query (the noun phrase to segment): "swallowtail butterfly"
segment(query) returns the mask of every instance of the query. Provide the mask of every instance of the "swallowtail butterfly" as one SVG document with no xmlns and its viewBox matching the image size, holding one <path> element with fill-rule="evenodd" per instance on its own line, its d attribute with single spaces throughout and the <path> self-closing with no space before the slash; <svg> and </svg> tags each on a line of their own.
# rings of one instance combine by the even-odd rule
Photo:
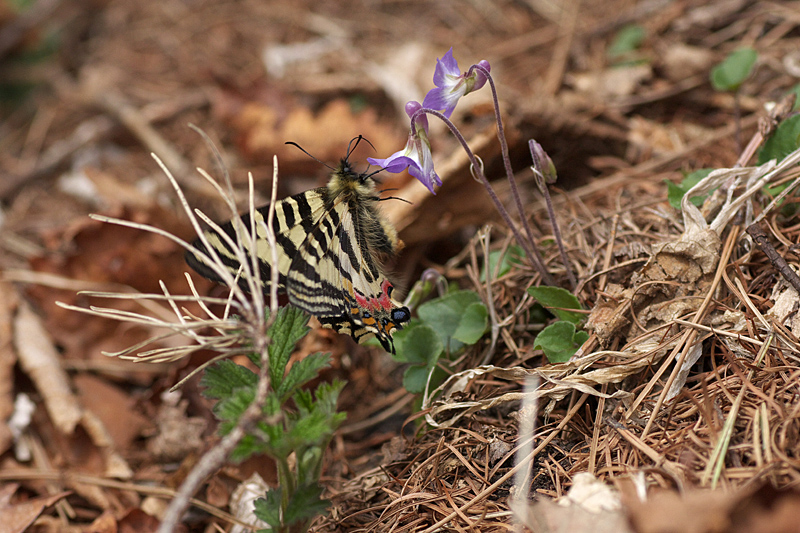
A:
<svg viewBox="0 0 800 533">
<path fill-rule="evenodd" d="M 323 326 L 350 335 L 359 342 L 374 335 L 386 350 L 394 353 L 393 333 L 410 321 L 410 310 L 392 298 L 393 287 L 380 266 L 380 257 L 395 255 L 400 243 L 395 229 L 381 214 L 378 208 L 379 198 L 372 173 L 357 173 L 349 162 L 350 154 L 360 140 L 360 136 L 353 140 L 347 154 L 333 171 L 327 186 L 313 189 L 276 202 L 273 222 L 278 252 L 278 290 L 286 293 L 291 304 L 317 317 Z M 258 208 L 255 212 L 257 233 L 256 247 L 264 293 L 268 295 L 272 255 L 265 234 L 269 205 Z M 206 230 L 206 238 L 235 276 L 240 267 L 236 255 L 215 230 Z M 186 261 L 197 272 L 214 281 L 222 281 L 208 265 L 191 251 L 186 251 Z M 236 243 L 235 229 L 231 221 L 220 227 Z M 198 239 L 192 244 L 198 251 L 206 253 L 204 243 Z M 250 228 L 250 215 L 245 213 L 241 218 L 245 228 Z"/>
</svg>

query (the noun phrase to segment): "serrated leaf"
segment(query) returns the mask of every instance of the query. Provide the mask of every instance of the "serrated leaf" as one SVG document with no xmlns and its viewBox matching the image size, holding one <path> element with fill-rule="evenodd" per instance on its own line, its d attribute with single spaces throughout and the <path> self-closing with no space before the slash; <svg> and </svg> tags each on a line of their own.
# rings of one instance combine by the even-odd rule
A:
<svg viewBox="0 0 800 533">
<path fill-rule="evenodd" d="M 320 370 L 329 366 L 330 354 L 323 354 L 317 353 L 309 355 L 293 364 L 289 371 L 281 382 L 277 387 L 277 394 L 281 402 L 285 401 L 297 388 L 301 387 L 319 375 Z"/>
<path fill-rule="evenodd" d="M 456 339 L 468 345 L 476 343 L 483 335 L 487 329 L 488 319 L 488 311 L 486 307 L 483 303 L 473 303 L 467 307 L 453 336 Z"/>
<path fill-rule="evenodd" d="M 319 485 L 313 484 L 306 484 L 297 487 L 290 499 L 286 510 L 284 520 L 287 526 L 300 522 L 304 522 L 324 512 L 330 505 L 329 501 L 321 499 L 322 489 Z"/>
<path fill-rule="evenodd" d="M 772 136 L 767 139 L 758 154 L 758 165 L 762 165 L 773 159 L 779 162 L 800 146 L 800 115 L 795 115 L 783 121 L 776 129 Z"/>
<path fill-rule="evenodd" d="M 563 321 L 559 321 L 547 327 L 538 334 L 534 343 L 534 349 L 542 349 L 550 363 L 558 363 L 568 361 L 575 353 L 580 346 L 575 342 L 582 338 L 584 342 L 588 336 L 576 336 L 575 325 L 569 322 Z"/>
<path fill-rule="evenodd" d="M 699 169 L 685 176 L 679 185 L 665 179 L 668 189 L 668 201 L 673 208 L 680 210 L 683 196 L 693 187 L 708 175 L 715 169 L 706 168 Z M 707 195 L 690 197 L 690 201 L 695 205 L 699 206 L 704 202 Z"/>
<path fill-rule="evenodd" d="M 242 387 L 232 390 L 229 395 L 220 399 L 214 407 L 213 411 L 218 418 L 225 421 L 237 421 L 254 399 L 255 397 L 255 387 Z"/>
<path fill-rule="evenodd" d="M 335 415 L 339 396 L 345 385 L 346 382 L 336 379 L 329 383 L 321 383 L 315 391 L 315 393 L 317 408 L 331 416 Z M 338 413 L 344 416 L 346 416 L 345 413 Z"/>
<path fill-rule="evenodd" d="M 250 434 L 245 434 L 231 453 L 228 460 L 234 463 L 240 463 L 250 458 L 255 455 L 270 455 L 274 457 L 280 457 L 274 451 L 272 446 Z M 230 431 L 231 427 L 226 433 L 219 432 L 225 434 Z"/>
<path fill-rule="evenodd" d="M 278 530 L 281 526 L 281 522 L 280 518 L 281 514 L 281 501 L 282 489 L 278 487 L 267 491 L 264 498 L 259 498 L 254 501 L 254 514 L 257 518 L 270 525 L 273 530 Z"/>
<path fill-rule="evenodd" d="M 757 52 L 751 48 L 742 48 L 732 52 L 719 64 L 714 67 L 711 72 L 710 78 L 713 88 L 719 91 L 736 91 L 752 72 L 754 66 L 758 56 Z"/>
<path fill-rule="evenodd" d="M 422 321 L 434 330 L 445 348 L 452 353 L 463 347 L 463 343 L 456 339 L 454 335 L 467 308 L 472 304 L 481 302 L 480 298 L 475 292 L 463 290 L 450 293 L 440 298 L 427 302 L 419 307 L 418 314 Z"/>
<path fill-rule="evenodd" d="M 267 332 L 272 341 L 268 347 L 270 368 L 269 372 L 272 386 L 278 388 L 282 383 L 288 362 L 297 342 L 305 336 L 310 329 L 307 325 L 310 316 L 293 306 L 285 306 L 278 311 L 275 321 Z M 260 361 L 254 361 L 255 364 L 260 364 Z"/>
<path fill-rule="evenodd" d="M 258 376 L 250 370 L 229 360 L 221 360 L 206 369 L 199 383 L 203 389 L 203 395 L 208 398 L 217 399 L 229 397 L 234 389 L 245 387 L 255 387 L 258 380 Z"/>
<path fill-rule="evenodd" d="M 567 321 L 573 324 L 579 324 L 584 318 L 584 314 L 570 311 L 568 309 L 582 309 L 579 300 L 571 292 L 559 287 L 542 286 L 528 288 L 528 293 L 561 320 Z"/>
</svg>

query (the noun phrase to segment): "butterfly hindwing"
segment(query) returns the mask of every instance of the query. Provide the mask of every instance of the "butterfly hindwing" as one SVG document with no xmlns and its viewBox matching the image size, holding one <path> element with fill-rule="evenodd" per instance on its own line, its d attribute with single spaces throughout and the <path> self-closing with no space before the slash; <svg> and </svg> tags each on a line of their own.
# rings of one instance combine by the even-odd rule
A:
<svg viewBox="0 0 800 533">
<path fill-rule="evenodd" d="M 381 227 L 364 227 L 363 213 L 359 210 L 360 206 L 336 197 L 327 213 L 309 234 L 303 246 L 293 261 L 287 279 L 287 291 L 291 303 L 317 316 L 322 324 L 339 332 L 349 334 L 357 341 L 375 335 L 387 351 L 394 352 L 392 333 L 410 319 L 409 310 L 391 298 L 393 287 L 380 269 L 370 249 L 364 232 L 371 231 L 373 239 Z"/>
</svg>

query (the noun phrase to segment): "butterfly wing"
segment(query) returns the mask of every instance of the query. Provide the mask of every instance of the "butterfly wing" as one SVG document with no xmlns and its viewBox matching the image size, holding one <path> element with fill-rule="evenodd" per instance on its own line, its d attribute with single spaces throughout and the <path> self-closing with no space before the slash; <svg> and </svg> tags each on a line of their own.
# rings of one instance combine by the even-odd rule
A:
<svg viewBox="0 0 800 533">
<path fill-rule="evenodd" d="M 313 230 L 316 221 L 323 217 L 326 211 L 324 199 L 325 188 L 320 188 L 307 191 L 276 202 L 273 222 L 278 254 L 279 289 L 286 289 L 286 276 L 299 249 L 303 244 L 309 232 Z M 256 232 L 256 252 L 264 294 L 268 292 L 271 275 L 271 262 L 272 254 L 266 235 L 266 222 L 269 212 L 269 205 L 258 208 L 255 212 Z M 240 263 L 235 253 L 221 235 L 212 229 L 205 231 L 206 239 L 235 277 L 240 268 Z M 201 275 L 214 281 L 222 282 L 218 274 L 212 269 L 197 255 L 191 251 L 186 251 L 185 258 L 188 264 Z M 237 239 L 233 220 L 221 226 L 222 231 L 236 244 Z M 250 215 L 245 213 L 240 219 L 244 231 L 249 233 L 251 228 Z M 208 255 L 208 251 L 201 240 L 197 239 L 193 244 L 196 249 Z M 249 290 L 246 280 L 240 278 L 239 284 L 245 290 Z M 249 258 L 250 254 L 249 247 L 243 244 L 245 253 Z"/>
<path fill-rule="evenodd" d="M 374 334 L 386 350 L 394 353 L 392 334 L 410 320 L 409 310 L 391 298 L 393 287 L 381 270 L 367 246 L 363 231 L 380 231 L 380 228 L 364 228 L 358 210 L 339 197 L 334 200 L 325 215 L 321 217 L 292 261 L 287 276 L 287 293 L 292 304 L 318 317 L 323 326 L 331 328 L 338 332 L 350 334 L 357 342 Z"/>
</svg>

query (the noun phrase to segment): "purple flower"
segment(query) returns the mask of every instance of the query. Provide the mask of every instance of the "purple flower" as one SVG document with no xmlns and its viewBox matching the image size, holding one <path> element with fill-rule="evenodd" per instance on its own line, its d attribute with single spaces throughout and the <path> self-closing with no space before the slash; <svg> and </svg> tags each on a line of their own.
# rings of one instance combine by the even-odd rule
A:
<svg viewBox="0 0 800 533">
<path fill-rule="evenodd" d="M 379 166 L 391 173 L 399 173 L 407 168 L 409 173 L 423 184 L 435 195 L 434 184 L 441 186 L 442 182 L 434 170 L 430 144 L 427 134 L 428 123 L 426 115 L 422 114 L 416 120 L 416 134 L 410 133 L 406 146 L 403 150 L 397 152 L 384 159 L 367 158 L 368 163 Z M 417 101 L 409 101 L 405 107 L 406 112 L 411 118 L 422 106 Z"/>
<path fill-rule="evenodd" d="M 424 107 L 437 110 L 441 110 L 446 117 L 450 117 L 460 97 L 480 88 L 486 83 L 487 79 L 484 73 L 477 69 L 473 69 L 471 75 L 467 76 L 466 72 L 462 74 L 458 67 L 457 61 L 452 57 L 452 47 L 440 60 L 438 58 L 433 80 L 436 87 L 428 92 L 423 102 Z M 490 64 L 485 60 L 481 60 L 477 65 L 489 72 Z"/>
</svg>

